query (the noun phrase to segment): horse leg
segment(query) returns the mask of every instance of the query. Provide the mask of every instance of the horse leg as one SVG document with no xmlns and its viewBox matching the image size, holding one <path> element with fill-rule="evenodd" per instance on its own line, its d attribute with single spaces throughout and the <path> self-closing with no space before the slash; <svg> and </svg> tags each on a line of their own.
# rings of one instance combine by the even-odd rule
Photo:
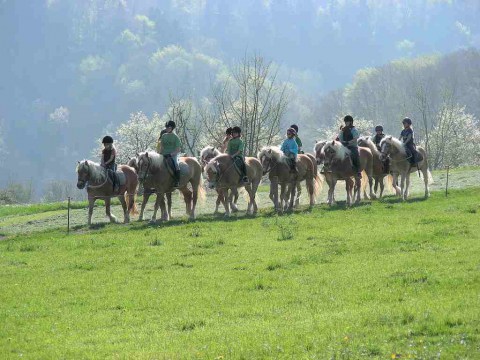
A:
<svg viewBox="0 0 480 360">
<path fill-rule="evenodd" d="M 374 184 L 374 192 L 377 193 L 379 182 L 378 178 L 376 176 Z M 382 187 L 382 185 L 379 186 Z"/>
<path fill-rule="evenodd" d="M 169 220 L 168 215 L 168 214 L 165 201 L 165 194 L 161 194 L 163 195 L 159 198 L 159 203 L 161 211 L 161 220 L 167 221 Z"/>
<path fill-rule="evenodd" d="M 198 202 L 198 187 L 200 186 L 194 186 L 196 185 L 192 184 L 192 191 L 193 189 L 192 196 L 191 209 L 190 216 L 190 220 L 195 220 L 196 215 L 195 215 L 197 200 Z"/>
<path fill-rule="evenodd" d="M 232 213 L 234 213 L 238 212 L 238 208 L 236 204 L 236 203 L 238 199 L 239 193 L 237 188 L 233 188 L 235 189 L 231 189 L 231 196 L 229 196 L 230 206 Z"/>
<path fill-rule="evenodd" d="M 406 175 L 402 173 L 401 176 L 401 183 L 400 187 L 401 191 L 401 197 L 403 201 L 406 200 L 405 193 L 405 185 Z"/>
<path fill-rule="evenodd" d="M 252 180 L 252 192 L 251 199 L 253 204 L 253 208 L 252 215 L 253 215 L 257 214 L 258 210 L 257 204 L 256 201 L 256 193 L 258 189 L 259 183 L 260 182 L 253 182 Z"/>
<path fill-rule="evenodd" d="M 164 194 L 157 193 L 156 200 L 154 206 L 153 214 L 151 220 L 151 222 L 155 222 L 156 220 L 157 212 L 160 205 L 160 202 L 164 195 Z"/>
<path fill-rule="evenodd" d="M 369 185 L 370 199 L 376 199 L 376 196 L 374 191 L 373 190 L 373 176 L 371 175 L 368 176 Z"/>
<path fill-rule="evenodd" d="M 119 201 L 120 200 L 124 213 L 124 224 L 128 223 L 130 222 L 130 218 L 126 201 L 125 196 L 118 196 Z"/>
<path fill-rule="evenodd" d="M 385 177 L 384 177 L 380 180 L 377 178 L 375 179 L 375 183 L 376 187 L 378 182 L 380 186 L 380 192 L 379 196 L 380 200 L 383 196 L 383 195 L 385 184 L 384 185 Z M 375 191 L 376 193 L 376 188 Z"/>
<path fill-rule="evenodd" d="M 223 192 L 224 196 L 224 199 L 225 215 L 223 216 L 228 217 L 230 216 L 229 201 L 229 189 L 227 189 Z"/>
<path fill-rule="evenodd" d="M 93 212 L 94 204 L 96 200 L 96 198 L 94 197 L 90 197 L 88 198 L 89 202 L 88 219 L 88 226 L 91 226 L 92 222 L 91 221 Z"/>
<path fill-rule="evenodd" d="M 166 193 L 167 203 L 168 214 L 168 218 L 171 219 L 172 217 L 171 211 L 172 205 L 172 193 L 170 192 L 171 193 Z"/>
<path fill-rule="evenodd" d="M 357 177 L 355 177 L 354 182 L 355 191 L 356 193 L 355 204 L 357 204 L 360 202 L 361 198 L 361 183 L 362 179 Z"/>
<path fill-rule="evenodd" d="M 315 201 L 314 186 L 314 180 L 312 179 L 307 179 L 306 181 L 306 185 L 310 200 L 310 205 L 308 206 L 312 207 L 315 205 Z M 299 187 L 298 185 L 297 189 L 301 189 L 300 185 Z"/>
<path fill-rule="evenodd" d="M 117 219 L 116 218 L 112 213 L 111 215 L 111 208 L 110 210 L 111 204 L 111 200 L 108 196 L 107 198 L 105 198 L 106 216 L 109 217 L 111 223 L 115 223 Z"/>
<path fill-rule="evenodd" d="M 345 184 L 346 188 L 347 197 L 346 204 L 347 202 L 347 207 L 350 207 L 352 203 L 352 195 L 353 181 L 349 178 L 345 180 Z"/>
<path fill-rule="evenodd" d="M 425 198 L 427 198 L 430 196 L 428 184 L 429 184 L 429 172 L 427 167 L 425 165 L 423 168 L 422 166 L 422 171 L 425 188 Z"/>
<path fill-rule="evenodd" d="M 223 196 L 223 194 L 221 194 L 221 191 L 217 189 L 216 192 L 217 190 L 217 196 L 215 209 L 214 214 L 217 214 L 218 212 L 219 206 L 222 202 Z"/>
<path fill-rule="evenodd" d="M 139 217 L 139 221 L 143 221 L 144 211 L 149 198 L 151 194 L 151 193 L 144 192 L 143 197 L 140 213 Z"/>
<path fill-rule="evenodd" d="M 397 173 L 393 173 L 392 175 L 393 181 L 392 179 L 392 184 L 395 190 L 397 196 L 402 196 L 401 189 L 398 185 L 398 177 L 401 175 Z"/>
<path fill-rule="evenodd" d="M 301 186 L 300 182 L 297 182 L 296 187 L 296 191 L 295 208 L 296 208 L 300 205 L 299 201 L 301 194 Z M 308 184 L 307 186 L 307 191 L 308 189 Z"/>
<path fill-rule="evenodd" d="M 192 208 L 192 191 L 185 187 L 185 190 L 182 191 L 186 208 L 186 214 L 190 216 L 191 216 Z"/>
<path fill-rule="evenodd" d="M 296 193 L 296 187 L 297 185 L 295 181 L 288 186 L 288 188 L 287 201 L 289 200 L 289 203 L 288 210 L 291 211 L 293 210 L 295 201 Z"/>
<path fill-rule="evenodd" d="M 405 199 L 406 201 L 409 196 L 409 192 L 410 180 L 410 172 L 407 172 L 406 177 L 405 194 Z"/>
</svg>

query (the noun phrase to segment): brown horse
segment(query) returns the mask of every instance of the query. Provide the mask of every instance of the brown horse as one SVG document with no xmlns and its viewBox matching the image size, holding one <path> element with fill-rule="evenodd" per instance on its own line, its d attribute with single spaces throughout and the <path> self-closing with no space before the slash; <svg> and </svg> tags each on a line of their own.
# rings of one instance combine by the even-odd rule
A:
<svg viewBox="0 0 480 360">
<path fill-rule="evenodd" d="M 106 170 L 100 164 L 87 160 L 79 161 L 76 168 L 77 176 L 77 189 L 83 189 L 87 185 L 87 191 L 89 204 L 88 219 L 88 224 L 90 227 L 94 204 L 97 199 L 103 199 L 105 203 L 106 213 L 112 223 L 116 222 L 116 218 L 110 211 L 111 197 L 118 197 L 122 205 L 124 216 L 124 223 L 130 222 L 130 214 L 134 215 L 137 211 L 135 200 L 138 183 L 137 175 L 134 169 L 126 165 L 120 165 L 118 168 L 125 178 L 124 184 L 121 184 L 117 192 L 113 192 L 113 184 L 109 178 Z"/>
<path fill-rule="evenodd" d="M 209 188 L 216 188 L 223 197 L 223 202 L 225 209 L 225 217 L 230 215 L 229 203 L 232 204 L 233 196 L 238 193 L 238 188 L 244 186 L 249 196 L 249 200 L 247 210 L 247 214 L 256 214 L 258 210 L 255 198 L 257 190 L 262 178 L 262 168 L 260 163 L 256 158 L 250 157 L 245 158 L 246 171 L 250 182 L 246 184 L 241 183 L 241 177 L 235 167 L 232 157 L 227 154 L 221 154 L 212 159 L 205 168 L 205 172 Z"/>
<path fill-rule="evenodd" d="M 354 197 L 357 204 L 360 200 L 362 179 L 355 177 L 356 173 L 353 169 L 349 154 L 349 150 L 337 141 L 329 141 L 323 146 L 321 151 L 325 166 L 328 170 L 326 172 L 331 174 L 331 178 L 329 182 L 329 189 L 328 204 L 331 205 L 333 200 L 333 195 L 337 180 L 345 180 L 347 191 L 347 206 L 350 206 L 352 202 L 351 191 L 354 184 Z M 365 192 L 365 198 L 376 198 L 372 188 L 373 182 L 373 157 L 371 151 L 367 148 L 359 147 L 360 172 L 364 171 L 368 177 L 369 189 L 369 195 Z M 354 183 L 352 177 L 356 178 Z"/>
<path fill-rule="evenodd" d="M 200 160 L 202 167 L 202 171 L 204 171 L 206 166 L 210 160 L 219 155 L 223 153 L 218 149 L 213 146 L 205 146 L 200 152 Z M 219 205 L 222 204 L 225 197 L 223 193 L 223 189 L 216 189 L 218 194 L 214 214 L 218 214 Z M 230 203 L 230 207 L 233 213 L 238 211 L 237 203 L 239 195 L 237 190 L 233 197 L 233 201 Z"/>
<path fill-rule="evenodd" d="M 382 198 L 384 190 L 385 184 L 385 177 L 387 184 L 388 188 L 392 189 L 392 176 L 387 172 L 385 172 L 384 162 L 381 159 L 381 152 L 377 148 L 377 147 L 370 137 L 367 136 L 358 138 L 358 146 L 369 148 L 372 153 L 373 157 L 373 178 L 375 182 L 374 185 L 374 192 L 376 195 L 379 184 L 380 186 L 380 191 L 379 198 Z"/>
<path fill-rule="evenodd" d="M 262 147 L 258 154 L 258 158 L 262 164 L 263 174 L 269 174 L 270 184 L 270 198 L 274 204 L 275 210 L 280 212 L 292 210 L 294 206 L 295 194 L 300 182 L 305 180 L 310 200 L 310 206 L 315 205 L 315 198 L 320 189 L 320 179 L 316 171 L 316 166 L 312 155 L 300 154 L 297 157 L 297 173 L 291 173 L 287 160 L 280 148 L 275 146 Z M 280 186 L 280 202 L 278 194 L 278 186 Z"/>
<path fill-rule="evenodd" d="M 166 209 L 164 195 L 174 192 L 174 178 L 164 161 L 164 157 L 154 151 L 147 151 L 137 155 L 137 162 L 139 178 L 145 189 L 155 189 L 154 192 L 157 194 L 152 221 L 156 221 L 156 216 L 159 206 L 161 209 L 161 219 L 166 221 L 170 219 L 171 215 L 171 208 Z M 202 185 L 201 166 L 195 158 L 191 157 L 181 157 L 179 163 L 181 172 L 179 189 L 183 195 L 186 207 L 186 212 L 190 217 L 190 219 L 195 219 L 195 211 L 198 198 L 204 198 L 204 190 Z M 152 191 L 145 191 L 142 203 L 139 220 L 143 220 L 144 210 Z M 193 190 L 189 190 L 187 186 L 189 182 Z"/>
<path fill-rule="evenodd" d="M 322 165 L 324 162 L 325 155 L 322 151 L 323 147 L 327 142 L 326 140 L 322 140 L 320 141 L 316 141 L 314 148 L 315 159 L 317 165 Z M 333 177 L 331 173 L 332 172 L 326 172 L 322 171 L 322 173 L 330 189 L 333 185 Z M 327 195 L 327 203 L 331 204 L 335 204 L 336 203 L 335 196 L 334 192 L 329 191 Z M 353 196 L 352 192 L 349 196 Z"/>
<path fill-rule="evenodd" d="M 393 176 L 393 182 L 397 195 L 401 196 L 402 200 L 407 200 L 409 193 L 410 177 L 410 173 L 418 170 L 419 174 L 422 173 L 425 190 L 425 198 L 429 198 L 429 190 L 428 185 L 432 183 L 433 179 L 428 167 L 428 162 L 426 152 L 422 147 L 417 146 L 417 151 L 423 158 L 413 167 L 408 160 L 404 145 L 401 141 L 391 136 L 387 136 L 380 142 L 382 159 L 390 156 L 390 166 Z M 399 175 L 401 176 L 401 185 L 399 188 L 397 180 Z"/>
</svg>

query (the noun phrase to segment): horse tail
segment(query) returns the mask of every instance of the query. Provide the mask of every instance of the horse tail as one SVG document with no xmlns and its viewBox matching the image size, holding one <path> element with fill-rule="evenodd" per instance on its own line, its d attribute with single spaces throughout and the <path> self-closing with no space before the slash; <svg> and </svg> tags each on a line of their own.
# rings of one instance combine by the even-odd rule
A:
<svg viewBox="0 0 480 360">
<path fill-rule="evenodd" d="M 136 203 L 136 188 L 134 194 L 130 194 L 128 191 L 125 195 L 125 199 L 127 203 L 129 213 L 131 214 L 129 215 L 134 215 L 138 214 L 138 209 Z"/>
<path fill-rule="evenodd" d="M 323 188 L 323 179 L 318 175 L 320 174 L 316 173 L 314 174 L 313 183 L 314 197 L 317 198 L 320 194 Z"/>
<path fill-rule="evenodd" d="M 361 193 L 365 193 L 365 192 L 367 188 L 367 184 L 369 183 L 369 179 L 367 174 L 365 170 L 361 172 L 362 176 L 361 181 Z"/>
<path fill-rule="evenodd" d="M 197 185 L 197 199 L 204 203 L 206 199 L 206 193 L 205 188 L 203 184 L 203 178 L 201 174 L 200 172 L 200 174 L 199 181 Z"/>
<path fill-rule="evenodd" d="M 394 192 L 393 187 L 393 176 L 390 174 L 389 174 L 384 178 L 386 179 L 385 183 L 388 191 L 391 193 L 393 193 Z"/>
</svg>

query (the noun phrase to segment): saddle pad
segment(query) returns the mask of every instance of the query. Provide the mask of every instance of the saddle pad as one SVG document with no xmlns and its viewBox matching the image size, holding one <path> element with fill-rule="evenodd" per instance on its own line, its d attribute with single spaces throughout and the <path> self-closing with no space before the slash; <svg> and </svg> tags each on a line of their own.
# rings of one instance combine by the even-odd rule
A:
<svg viewBox="0 0 480 360">
<path fill-rule="evenodd" d="M 126 178 L 125 174 L 121 171 L 116 171 L 116 173 L 115 173 L 119 186 L 125 185 L 126 183 Z"/>
</svg>

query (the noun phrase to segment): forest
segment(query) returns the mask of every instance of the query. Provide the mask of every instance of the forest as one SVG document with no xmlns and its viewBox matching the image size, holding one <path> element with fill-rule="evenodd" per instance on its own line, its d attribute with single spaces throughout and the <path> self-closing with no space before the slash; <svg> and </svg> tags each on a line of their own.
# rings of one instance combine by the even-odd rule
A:
<svg viewBox="0 0 480 360">
<path fill-rule="evenodd" d="M 152 147 L 163 123 L 170 118 L 178 121 L 185 153 L 192 154 L 205 144 L 217 142 L 225 125 L 240 124 L 246 129 L 248 152 L 253 155 L 261 145 L 278 142 L 288 124 L 297 123 L 307 151 L 315 140 L 331 136 L 343 114 L 351 113 L 369 133 L 376 124 L 383 124 L 389 134 L 399 135 L 401 118 L 409 115 L 414 121 L 418 141 L 427 147 L 432 168 L 478 164 L 479 141 L 478 120 L 480 113 L 480 41 L 478 19 L 480 5 L 477 1 L 397 0 L 386 2 L 343 0 L 320 1 L 268 0 L 229 1 L 213 0 L 92 0 L 86 1 L 62 0 L 28 1 L 2 0 L 0 4 L 0 45 L 3 50 L 0 59 L 0 73 L 3 80 L 0 86 L 0 201 L 28 202 L 33 200 L 56 201 L 74 194 L 75 161 L 97 156 L 98 141 L 106 132 L 115 136 L 124 160 L 138 149 Z M 131 132 L 136 130 L 142 141 L 132 144 Z"/>
</svg>

